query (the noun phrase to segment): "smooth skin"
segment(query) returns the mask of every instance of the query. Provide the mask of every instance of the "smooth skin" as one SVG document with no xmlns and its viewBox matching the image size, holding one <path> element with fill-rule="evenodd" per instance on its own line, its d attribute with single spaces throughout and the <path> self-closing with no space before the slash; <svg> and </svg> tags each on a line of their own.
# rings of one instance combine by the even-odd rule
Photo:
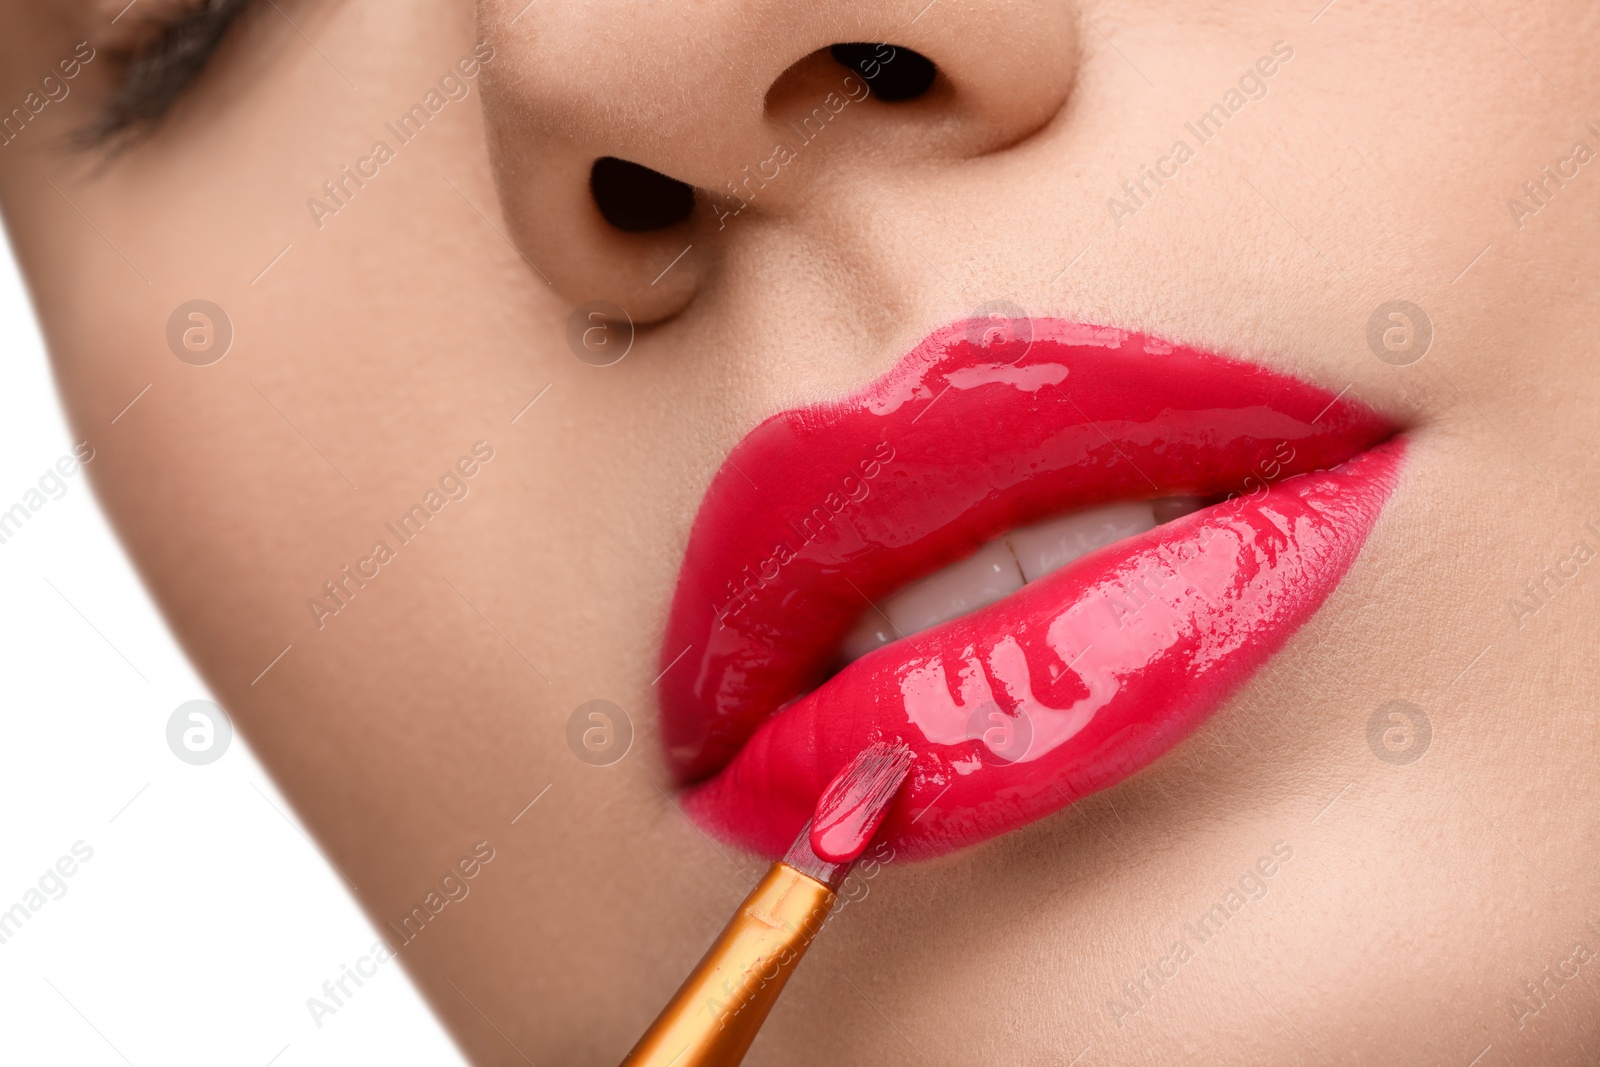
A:
<svg viewBox="0 0 1600 1067">
<path fill-rule="evenodd" d="M 740 436 L 773 411 L 845 393 L 881 373 L 931 330 L 997 298 L 1039 313 L 1138 329 L 1352 391 L 1409 428 L 1410 466 L 1360 559 L 1323 610 L 1201 733 L 1125 784 L 1004 838 L 933 863 L 885 865 L 819 941 L 754 1047 L 751 1064 L 1581 1064 L 1600 1058 L 1600 804 L 1596 571 L 1573 546 L 1600 552 L 1594 337 L 1600 257 L 1600 162 L 1589 162 L 1536 205 L 1523 186 L 1600 141 L 1600 9 L 1589 3 L 1154 2 L 673 0 L 666 2 L 281 0 L 252 8 L 154 138 L 108 163 L 66 147 L 115 76 L 111 45 L 0 154 L 0 197 L 101 502 L 181 642 L 380 929 L 390 931 L 480 839 L 496 859 L 399 955 L 474 1063 L 602 1065 L 619 1061 L 765 865 L 706 838 L 678 812 L 654 735 L 659 643 L 688 524 L 712 473 Z M 853 102 L 722 229 L 708 198 L 675 230 L 633 235 L 608 230 L 586 193 L 589 162 L 616 154 L 715 192 L 770 155 L 786 116 L 807 113 L 846 72 L 818 51 L 837 41 L 885 41 L 925 53 L 945 78 L 916 103 Z M 16 104 L 80 40 L 110 42 L 115 4 L 1 2 L 0 105 Z M 320 229 L 307 204 L 482 39 L 496 57 Z M 481 441 L 494 459 L 320 629 L 308 604 Z M 625 360 L 601 369 L 576 359 L 565 338 L 574 306 L 603 297 L 626 307 L 641 328 Z M 597 697 L 626 708 L 635 734 L 629 755 L 609 768 L 582 763 L 567 745 L 568 716 Z M 236 339 L 220 363 L 194 367 L 167 348 L 168 316 L 195 297 L 224 307 Z M 1434 333 L 1421 361 L 1393 367 L 1368 348 L 1368 318 L 1396 298 L 1422 306 Z M 1281 40 L 1294 54 L 1203 146 L 1185 130 Z M 1278 845 L 1265 887 L 1179 965 L 1168 948 Z M 1194 156 L 1117 219 L 1109 203 L 1184 137 Z M 1368 722 L 1391 699 L 1414 702 L 1432 727 L 1425 753 L 1380 718 L 1376 756 Z"/>
</svg>

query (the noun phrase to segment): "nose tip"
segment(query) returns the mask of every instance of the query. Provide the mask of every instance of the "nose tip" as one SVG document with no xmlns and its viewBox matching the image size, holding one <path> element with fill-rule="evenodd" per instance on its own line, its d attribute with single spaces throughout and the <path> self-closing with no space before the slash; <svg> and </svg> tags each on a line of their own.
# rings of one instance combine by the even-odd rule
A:
<svg viewBox="0 0 1600 1067">
<path fill-rule="evenodd" d="M 484 83 L 485 113 L 501 202 L 519 245 L 560 293 L 575 304 L 601 298 L 615 303 L 642 325 L 680 313 L 734 258 L 731 252 L 756 229 L 751 217 L 779 218 L 806 212 L 814 181 L 781 178 L 784 173 L 849 167 L 913 168 L 930 159 L 969 160 L 1014 144 L 1044 126 L 1066 101 L 1075 72 L 1076 17 L 1056 0 L 973 0 L 961 4 L 892 0 L 867 10 L 844 0 L 795 5 L 777 0 L 708 0 L 693 6 L 603 0 L 579 6 L 506 1 L 481 5 L 482 28 L 500 57 Z M 727 222 L 743 216 L 736 233 Z"/>
</svg>

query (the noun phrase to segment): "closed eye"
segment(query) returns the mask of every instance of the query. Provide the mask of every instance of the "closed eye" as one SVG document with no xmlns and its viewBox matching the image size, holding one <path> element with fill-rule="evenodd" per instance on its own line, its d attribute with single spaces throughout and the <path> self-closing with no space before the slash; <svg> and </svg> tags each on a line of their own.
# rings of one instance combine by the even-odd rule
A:
<svg viewBox="0 0 1600 1067">
<path fill-rule="evenodd" d="M 234 22 L 255 0 L 201 0 L 198 6 L 161 18 L 152 28 L 148 39 L 126 58 L 121 80 L 94 120 L 80 134 L 80 141 L 87 147 L 123 148 L 152 131 L 204 69 Z"/>
</svg>

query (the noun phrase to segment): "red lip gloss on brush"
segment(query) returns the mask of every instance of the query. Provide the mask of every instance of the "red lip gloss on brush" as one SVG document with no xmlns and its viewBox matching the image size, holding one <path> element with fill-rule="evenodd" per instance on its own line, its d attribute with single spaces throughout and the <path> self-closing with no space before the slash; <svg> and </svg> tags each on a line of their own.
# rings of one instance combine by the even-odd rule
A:
<svg viewBox="0 0 1600 1067">
<path fill-rule="evenodd" d="M 794 968 L 826 920 L 838 890 L 856 858 L 866 849 L 909 771 L 913 754 L 903 743 L 869 745 L 827 786 L 812 821 L 751 893 L 664 1010 L 623 1061 L 623 1067 L 730 1067 L 740 1063 Z"/>
</svg>

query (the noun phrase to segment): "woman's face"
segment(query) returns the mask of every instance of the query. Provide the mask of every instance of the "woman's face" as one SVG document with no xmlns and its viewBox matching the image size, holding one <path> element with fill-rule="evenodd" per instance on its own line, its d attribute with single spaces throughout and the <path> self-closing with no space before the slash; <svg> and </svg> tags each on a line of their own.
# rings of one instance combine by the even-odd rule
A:
<svg viewBox="0 0 1600 1067">
<path fill-rule="evenodd" d="M 763 420 L 876 389 L 922 341 L 995 311 L 1000 330 L 1114 327 L 1286 375 L 1372 431 L 1331 463 L 1398 428 L 1407 444 L 1380 509 L 1335 547 L 1354 559 L 1273 588 L 1308 617 L 1254 636 L 1265 650 L 1205 700 L 1169 685 L 1202 711 L 1077 799 L 876 868 L 797 974 L 752 1054 L 760 1063 L 1577 1063 L 1593 1056 L 1600 898 L 1596 876 L 1595 553 L 1600 550 L 1592 356 L 1600 219 L 1600 14 L 1591 4 L 1135 3 L 957 0 L 863 3 L 282 0 L 248 5 L 156 128 L 116 155 L 68 144 L 106 108 L 150 17 L 182 17 L 190 4 L 5 1 L 0 60 L 2 201 L 100 497 L 183 645 L 464 1048 L 478 1062 L 614 1063 L 627 1050 L 767 862 L 730 825 L 766 817 L 759 791 L 736 793 L 720 823 L 686 784 L 731 758 L 680 745 L 661 711 L 718 666 L 692 639 L 677 661 L 674 596 L 698 508 L 735 449 Z M 1035 421 L 953 402 L 916 431 L 980 474 Z M 720 534 L 770 522 L 817 463 L 804 448 L 768 463 Z M 1120 388 L 1154 405 L 1157 448 L 1194 391 L 1128 361 Z M 1197 406 L 1270 423 L 1235 365 Z M 1227 495 L 1202 454 L 1195 477 L 1102 496 Z M 914 100 L 878 89 L 921 55 L 939 72 Z M 693 186 L 659 185 L 653 199 L 607 156 Z M 1080 424 L 1126 440 L 1084 386 Z M 833 769 L 801 739 L 783 757 L 822 778 Z M 827 46 L 882 41 L 852 73 Z M 1214 449 L 1223 430 L 1201 421 L 1184 432 Z M 983 538 L 1019 524 L 988 514 Z"/>
</svg>

